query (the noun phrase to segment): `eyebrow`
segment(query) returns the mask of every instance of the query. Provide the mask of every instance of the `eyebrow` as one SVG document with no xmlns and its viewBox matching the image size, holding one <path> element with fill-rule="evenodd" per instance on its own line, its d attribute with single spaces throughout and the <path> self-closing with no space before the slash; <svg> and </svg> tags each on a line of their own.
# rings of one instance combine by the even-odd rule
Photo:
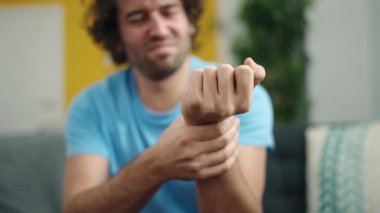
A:
<svg viewBox="0 0 380 213">
<path fill-rule="evenodd" d="M 145 12 L 145 9 L 141 8 L 142 9 L 136 9 L 129 12 L 125 15 L 126 20 L 127 19 L 137 14 L 141 14 L 141 13 Z M 159 6 L 160 10 L 162 9 L 166 9 L 172 7 L 179 6 L 179 4 L 175 2 L 170 2 L 172 3 L 167 3 Z"/>
<path fill-rule="evenodd" d="M 125 16 L 126 20 L 127 19 L 135 15 L 140 14 L 144 12 L 144 9 L 137 9 L 135 10 L 134 10 L 130 12 L 128 12 Z"/>
<path fill-rule="evenodd" d="M 179 4 L 175 2 L 170 2 L 172 3 L 167 3 L 162 5 L 161 7 L 160 5 L 160 9 L 163 9 L 175 6 L 179 6 Z"/>
</svg>

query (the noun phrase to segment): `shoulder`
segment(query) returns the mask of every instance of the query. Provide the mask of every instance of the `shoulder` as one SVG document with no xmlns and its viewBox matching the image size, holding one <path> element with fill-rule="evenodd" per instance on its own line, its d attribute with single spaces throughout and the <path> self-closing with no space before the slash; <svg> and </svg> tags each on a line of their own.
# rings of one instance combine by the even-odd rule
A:
<svg viewBox="0 0 380 213">
<path fill-rule="evenodd" d="M 119 71 L 109 75 L 104 79 L 93 84 L 89 86 L 76 95 L 73 99 L 70 105 L 70 110 L 77 108 L 82 108 L 88 106 L 95 106 L 106 101 L 110 101 L 118 92 L 122 86 L 125 76 L 125 71 Z"/>
<path fill-rule="evenodd" d="M 263 103 L 266 106 L 271 108 L 272 107 L 272 103 L 268 92 L 264 86 L 260 84 L 254 88 L 253 95 L 253 100 L 254 102 L 259 101 Z"/>
<path fill-rule="evenodd" d="M 217 63 L 213 62 L 206 61 L 196 56 L 192 55 L 190 57 L 191 70 L 197 69 L 201 69 L 205 68 L 209 66 L 217 66 Z"/>
<path fill-rule="evenodd" d="M 272 126 L 274 117 L 273 106 L 269 93 L 263 85 L 259 84 L 254 88 L 252 102 L 250 111 L 247 114 L 247 116 L 250 116 L 255 118 L 261 120 L 261 122 L 266 123 L 270 126 Z"/>
</svg>

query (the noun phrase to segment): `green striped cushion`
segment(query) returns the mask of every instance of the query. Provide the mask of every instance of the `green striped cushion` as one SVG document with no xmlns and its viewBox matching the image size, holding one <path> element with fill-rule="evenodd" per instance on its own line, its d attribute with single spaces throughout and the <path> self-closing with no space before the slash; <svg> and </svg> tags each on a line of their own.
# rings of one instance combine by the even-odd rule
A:
<svg viewBox="0 0 380 213">
<path fill-rule="evenodd" d="M 319 125 L 310 127 L 307 131 L 307 181 L 308 209 L 310 213 L 318 212 L 323 213 L 345 213 L 380 212 L 380 122 L 375 122 L 371 123 L 363 123 L 340 125 Z"/>
</svg>

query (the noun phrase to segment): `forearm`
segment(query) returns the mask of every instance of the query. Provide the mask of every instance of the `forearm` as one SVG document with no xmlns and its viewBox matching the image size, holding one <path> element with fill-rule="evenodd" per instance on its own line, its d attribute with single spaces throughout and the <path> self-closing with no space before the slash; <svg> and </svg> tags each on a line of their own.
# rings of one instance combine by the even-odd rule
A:
<svg viewBox="0 0 380 213">
<path fill-rule="evenodd" d="M 261 208 L 261 204 L 259 200 L 255 194 L 251 191 L 242 174 L 240 166 L 238 160 L 233 167 L 227 172 L 223 175 L 208 179 L 204 180 L 197 181 L 197 196 L 199 211 L 204 213 L 223 212 L 247 212 L 251 213 L 262 212 Z"/>
<path fill-rule="evenodd" d="M 138 212 L 153 195 L 163 182 L 161 178 L 154 176 L 154 166 L 150 157 L 146 154 L 147 150 L 127 166 L 118 174 L 106 182 L 96 187 L 78 194 L 69 199 L 64 207 L 64 212 L 133 212 Z"/>
</svg>

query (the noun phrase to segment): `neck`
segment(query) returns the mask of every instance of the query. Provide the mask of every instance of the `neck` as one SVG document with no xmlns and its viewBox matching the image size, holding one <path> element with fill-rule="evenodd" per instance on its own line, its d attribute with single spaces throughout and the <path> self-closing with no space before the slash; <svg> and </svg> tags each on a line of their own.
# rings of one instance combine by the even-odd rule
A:
<svg viewBox="0 0 380 213">
<path fill-rule="evenodd" d="M 135 67 L 132 69 L 136 77 L 138 93 L 142 101 L 150 110 L 160 112 L 167 111 L 173 108 L 181 99 L 188 80 L 189 70 L 190 65 L 189 58 L 186 58 L 184 62 L 179 69 L 167 78 L 159 81 L 155 81 L 148 78 L 141 74 Z"/>
</svg>

